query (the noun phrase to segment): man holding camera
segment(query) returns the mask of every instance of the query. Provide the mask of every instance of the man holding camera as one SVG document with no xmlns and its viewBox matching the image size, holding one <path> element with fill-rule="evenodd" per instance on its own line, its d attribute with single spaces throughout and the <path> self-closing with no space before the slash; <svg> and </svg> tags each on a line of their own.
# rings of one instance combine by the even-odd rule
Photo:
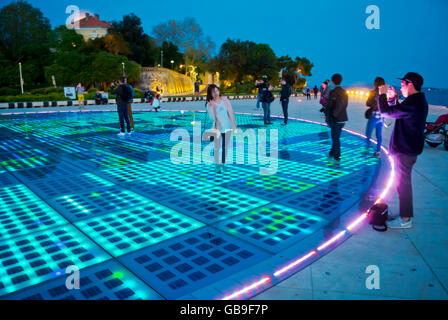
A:
<svg viewBox="0 0 448 320">
<path fill-rule="evenodd" d="M 412 227 L 413 208 L 412 187 L 412 169 L 418 157 L 423 151 L 425 137 L 424 133 L 428 111 L 428 105 L 424 93 L 420 92 L 423 84 L 423 77 L 417 73 L 409 72 L 403 78 L 399 78 L 401 81 L 401 91 L 405 99 L 401 104 L 397 102 L 393 105 L 389 105 L 388 98 L 395 101 L 396 94 L 395 89 L 391 86 L 384 85 L 379 87 L 378 107 L 383 116 L 396 119 L 394 128 L 390 142 L 389 151 L 393 155 L 397 180 L 397 190 L 399 199 L 400 209 L 399 218 L 387 224 L 391 229 L 406 229 Z"/>
<path fill-rule="evenodd" d="M 258 94 L 257 99 L 256 109 L 259 109 L 259 106 L 262 101 L 263 91 L 264 85 L 267 80 L 267 76 L 265 75 L 263 75 L 261 80 L 256 80 L 255 82 L 255 86 L 258 90 Z"/>
</svg>

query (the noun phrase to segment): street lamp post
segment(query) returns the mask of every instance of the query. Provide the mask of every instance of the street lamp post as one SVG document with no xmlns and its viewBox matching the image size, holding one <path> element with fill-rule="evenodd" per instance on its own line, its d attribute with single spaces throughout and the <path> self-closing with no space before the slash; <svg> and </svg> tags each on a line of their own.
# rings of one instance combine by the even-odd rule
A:
<svg viewBox="0 0 448 320">
<path fill-rule="evenodd" d="M 22 95 L 24 92 L 23 85 L 22 70 L 22 65 L 20 61 L 19 63 L 19 67 L 20 79 L 21 91 Z"/>
<path fill-rule="evenodd" d="M 174 60 L 171 60 L 172 68 L 173 71 L 174 69 Z"/>
<path fill-rule="evenodd" d="M 161 66 L 163 69 L 163 49 L 161 52 Z"/>
<path fill-rule="evenodd" d="M 122 62 L 123 76 L 124 78 L 125 76 L 125 64 L 126 63 Z"/>
</svg>

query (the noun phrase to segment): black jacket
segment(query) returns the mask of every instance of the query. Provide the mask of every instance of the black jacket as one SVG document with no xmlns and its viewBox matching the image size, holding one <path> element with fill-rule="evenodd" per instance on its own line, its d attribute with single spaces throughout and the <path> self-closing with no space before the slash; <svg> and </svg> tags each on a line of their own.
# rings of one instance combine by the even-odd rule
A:
<svg viewBox="0 0 448 320">
<path fill-rule="evenodd" d="M 402 102 L 394 105 L 389 105 L 386 94 L 380 95 L 378 99 L 378 106 L 381 113 L 387 117 L 396 119 L 394 128 L 390 142 L 389 149 L 392 154 L 400 153 L 404 154 L 417 156 L 423 152 L 425 138 L 424 134 L 428 112 L 428 104 L 424 94 L 420 92 L 411 95 Z"/>
<path fill-rule="evenodd" d="M 378 91 L 376 90 L 371 90 L 369 93 L 368 100 L 367 98 L 366 105 L 367 107 L 372 108 L 373 111 L 377 111 L 378 109 L 378 102 L 377 104 L 378 98 Z"/>
<path fill-rule="evenodd" d="M 128 93 L 127 95 L 132 97 L 131 89 L 125 84 L 123 84 L 121 85 L 112 87 L 110 93 L 116 96 L 116 101 L 118 106 L 127 106 L 129 102 L 129 99 L 125 99 L 124 96 L 126 91 Z"/>
<path fill-rule="evenodd" d="M 280 95 L 280 99 L 281 101 L 285 101 L 289 100 L 289 96 L 290 97 L 292 92 L 291 88 L 289 84 L 285 84 L 284 86 L 283 84 L 281 90 Z"/>
<path fill-rule="evenodd" d="M 269 92 L 269 83 L 265 82 L 263 83 L 261 83 L 256 86 L 259 90 L 259 94 L 261 95 L 261 99 L 259 100 L 263 103 L 264 102 L 268 103 L 267 98 L 267 92 Z"/>
<path fill-rule="evenodd" d="M 344 122 L 348 121 L 348 118 L 346 110 L 348 105 L 348 95 L 345 89 L 337 85 L 333 90 L 330 91 L 328 105 L 329 120 L 333 122 Z"/>
</svg>

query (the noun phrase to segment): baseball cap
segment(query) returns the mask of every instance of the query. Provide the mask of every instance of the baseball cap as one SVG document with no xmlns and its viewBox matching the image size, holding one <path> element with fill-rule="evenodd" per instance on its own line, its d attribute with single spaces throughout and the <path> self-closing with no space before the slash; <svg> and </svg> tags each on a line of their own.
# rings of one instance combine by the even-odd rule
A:
<svg viewBox="0 0 448 320">
<path fill-rule="evenodd" d="M 420 90 L 423 84 L 424 80 L 422 76 L 417 73 L 413 72 L 409 72 L 402 78 L 397 78 L 400 80 L 413 83 L 415 88 L 418 90 Z"/>
</svg>

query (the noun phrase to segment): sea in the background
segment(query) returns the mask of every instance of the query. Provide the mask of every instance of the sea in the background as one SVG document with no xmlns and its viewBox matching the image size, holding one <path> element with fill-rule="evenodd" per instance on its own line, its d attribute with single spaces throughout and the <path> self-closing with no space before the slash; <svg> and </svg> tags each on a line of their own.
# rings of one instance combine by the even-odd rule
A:
<svg viewBox="0 0 448 320">
<path fill-rule="evenodd" d="M 432 105 L 436 105 L 448 107 L 448 89 L 430 88 L 424 88 L 423 87 L 422 92 L 424 92 L 427 99 L 428 103 Z"/>
<path fill-rule="evenodd" d="M 431 105 L 444 106 L 448 108 L 448 89 L 434 88 L 422 88 L 422 92 L 425 93 L 426 98 L 429 104 Z M 356 90 L 361 88 L 366 89 L 372 89 L 371 85 L 366 84 L 362 83 L 357 83 L 359 84 L 345 87 L 347 89 L 352 90 Z M 400 86 L 394 86 L 395 89 L 398 94 L 400 91 Z"/>
</svg>

